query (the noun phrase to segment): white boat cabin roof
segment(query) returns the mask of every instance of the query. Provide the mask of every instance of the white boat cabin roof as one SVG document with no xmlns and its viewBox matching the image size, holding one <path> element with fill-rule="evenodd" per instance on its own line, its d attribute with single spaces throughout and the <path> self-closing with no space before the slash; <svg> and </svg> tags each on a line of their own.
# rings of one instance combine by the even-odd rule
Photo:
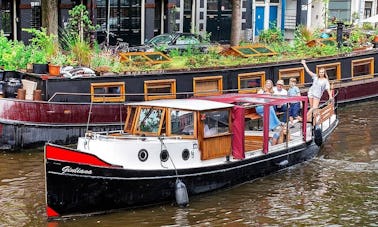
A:
<svg viewBox="0 0 378 227">
<path fill-rule="evenodd" d="M 207 100 L 197 99 L 163 99 L 161 100 L 154 100 L 150 101 L 134 102 L 129 103 L 126 105 L 133 106 L 149 106 L 158 107 L 171 108 L 189 110 L 197 111 L 201 111 L 215 109 L 229 108 L 234 106 L 235 105 L 231 104 L 219 102 Z"/>
</svg>

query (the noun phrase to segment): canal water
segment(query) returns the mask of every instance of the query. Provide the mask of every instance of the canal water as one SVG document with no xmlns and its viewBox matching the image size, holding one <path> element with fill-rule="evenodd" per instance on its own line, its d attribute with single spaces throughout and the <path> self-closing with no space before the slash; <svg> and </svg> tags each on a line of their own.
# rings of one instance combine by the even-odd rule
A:
<svg viewBox="0 0 378 227">
<path fill-rule="evenodd" d="M 186 208 L 179 208 L 171 204 L 141 209 L 122 211 L 117 213 L 80 218 L 69 219 L 57 222 L 47 223 L 45 213 L 44 190 L 43 155 L 41 150 L 32 150 L 19 153 L 0 153 L 0 226 L 217 226 L 221 225 L 242 226 L 378 226 L 378 120 L 375 114 L 378 113 L 378 101 L 370 101 L 339 108 L 340 124 L 336 130 L 315 159 L 280 172 L 230 189 L 190 198 L 190 206 Z"/>
</svg>

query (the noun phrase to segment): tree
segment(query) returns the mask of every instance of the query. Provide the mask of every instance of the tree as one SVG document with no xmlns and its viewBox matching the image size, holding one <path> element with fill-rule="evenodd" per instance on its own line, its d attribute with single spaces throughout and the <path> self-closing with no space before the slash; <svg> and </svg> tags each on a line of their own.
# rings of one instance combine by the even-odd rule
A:
<svg viewBox="0 0 378 227">
<path fill-rule="evenodd" d="M 58 0 L 43 0 L 41 1 L 42 15 L 42 27 L 45 27 L 48 34 L 52 34 L 57 36 L 58 32 Z"/>
<path fill-rule="evenodd" d="M 234 46 L 239 45 L 240 40 L 241 22 L 241 0 L 232 0 L 232 16 L 231 29 L 231 33 L 230 42 L 231 46 Z"/>
</svg>

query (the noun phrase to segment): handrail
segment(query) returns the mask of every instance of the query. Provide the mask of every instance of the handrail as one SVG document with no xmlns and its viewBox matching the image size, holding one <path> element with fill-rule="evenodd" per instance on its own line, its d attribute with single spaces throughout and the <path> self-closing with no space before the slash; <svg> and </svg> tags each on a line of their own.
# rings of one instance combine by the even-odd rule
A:
<svg viewBox="0 0 378 227">
<path fill-rule="evenodd" d="M 184 97 L 182 98 L 193 96 L 197 94 L 202 94 L 206 93 L 211 92 L 210 90 L 208 91 L 201 91 L 193 92 L 195 91 L 182 92 L 170 93 L 172 92 L 162 93 L 148 93 L 148 95 L 154 96 L 162 96 L 175 95 L 179 97 L 177 98 Z M 53 102 L 53 101 L 56 97 L 64 95 L 77 96 L 90 96 L 94 95 L 90 93 L 77 93 L 59 92 L 55 92 L 48 100 L 47 102 Z M 126 94 L 95 94 L 97 96 L 105 96 L 103 97 L 118 95 L 116 96 L 135 97 L 143 97 L 147 94 L 143 93 L 128 93 Z M 236 88 L 234 89 L 219 90 L 220 94 L 232 93 L 236 93 L 236 92 L 248 90 L 248 89 L 243 88 L 243 89 Z M 354 78 L 351 77 L 347 78 L 343 78 L 339 80 L 335 80 L 334 83 L 338 83 L 342 81 L 353 80 L 353 79 Z M 303 85 L 305 89 L 306 88 L 310 86 L 313 83 L 311 82 L 307 83 L 303 83 L 299 85 Z M 363 78 L 358 81 L 368 80 L 368 78 Z M 378 75 L 378 73 L 374 73 L 376 74 L 373 74 L 374 78 Z M 262 87 L 257 87 L 255 88 L 249 88 L 252 89 L 258 89 Z"/>
</svg>

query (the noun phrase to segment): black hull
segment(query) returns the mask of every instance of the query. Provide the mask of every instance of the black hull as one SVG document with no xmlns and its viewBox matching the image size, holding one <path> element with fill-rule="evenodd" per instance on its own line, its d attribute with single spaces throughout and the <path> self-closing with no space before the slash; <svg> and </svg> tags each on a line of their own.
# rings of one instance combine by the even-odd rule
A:
<svg viewBox="0 0 378 227">
<path fill-rule="evenodd" d="M 55 160 L 46 160 L 46 171 L 47 211 L 50 218 L 62 216 L 82 215 L 108 212 L 113 210 L 151 205 L 168 201 L 173 201 L 175 197 L 175 182 L 177 177 L 174 171 L 152 171 L 128 170 L 110 167 L 97 167 L 69 162 L 63 162 Z M 226 162 L 221 165 L 178 171 L 178 176 L 186 185 L 189 196 L 229 187 L 261 177 L 293 165 L 309 160 L 318 154 L 320 148 L 312 142 L 276 153 L 272 153 L 251 159 L 234 162 Z M 92 172 L 86 174 L 62 173 L 62 168 L 69 166 L 74 170 L 88 170 Z M 324 142 L 336 126 L 336 121 L 323 135 Z"/>
</svg>

